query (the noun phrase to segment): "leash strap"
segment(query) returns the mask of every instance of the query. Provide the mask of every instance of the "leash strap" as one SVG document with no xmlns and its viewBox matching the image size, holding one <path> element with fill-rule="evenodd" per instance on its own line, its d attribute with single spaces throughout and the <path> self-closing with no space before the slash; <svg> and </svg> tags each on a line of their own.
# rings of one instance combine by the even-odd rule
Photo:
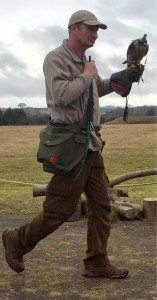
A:
<svg viewBox="0 0 157 300">
<path fill-rule="evenodd" d="M 74 179 L 73 181 L 75 182 L 80 175 L 82 171 L 83 167 L 88 151 L 90 142 L 91 130 L 93 126 L 92 124 L 93 118 L 93 108 L 94 104 L 93 93 L 93 82 L 91 82 L 89 89 L 89 93 L 87 106 L 86 115 L 86 122 L 87 136 L 87 140 L 85 152 L 83 157 L 81 161 L 81 164 L 80 169 L 78 173 Z M 89 56 L 89 63 L 91 60 L 91 56 Z"/>
</svg>

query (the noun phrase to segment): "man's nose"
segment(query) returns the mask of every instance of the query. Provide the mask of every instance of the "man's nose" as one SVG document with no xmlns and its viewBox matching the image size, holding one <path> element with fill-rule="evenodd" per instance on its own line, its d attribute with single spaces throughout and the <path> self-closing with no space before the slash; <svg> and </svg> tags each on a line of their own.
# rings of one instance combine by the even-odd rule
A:
<svg viewBox="0 0 157 300">
<path fill-rule="evenodd" d="M 93 30 L 93 35 L 96 40 L 98 38 L 98 34 L 96 29 L 94 32 Z"/>
</svg>

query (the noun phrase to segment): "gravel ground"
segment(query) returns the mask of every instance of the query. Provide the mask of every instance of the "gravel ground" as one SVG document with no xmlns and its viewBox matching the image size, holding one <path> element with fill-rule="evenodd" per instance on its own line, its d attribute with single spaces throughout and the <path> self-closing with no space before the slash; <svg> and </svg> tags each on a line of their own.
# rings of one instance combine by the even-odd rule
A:
<svg viewBox="0 0 157 300">
<path fill-rule="evenodd" d="M 1 260 L 0 277 L 0 299 L 7 300 L 35 300 L 47 300 L 49 299 L 56 300 L 132 300 L 136 299 L 140 300 L 157 300 L 156 291 L 156 275 L 155 271 L 156 259 L 156 228 L 155 223 L 149 223 L 143 220 L 129 221 L 119 221 L 112 224 L 111 234 L 108 245 L 108 254 L 111 261 L 117 266 L 128 268 L 130 273 L 126 279 L 114 280 L 102 278 L 86 278 L 82 276 L 83 270 L 83 265 L 82 261 L 84 257 L 86 248 L 86 228 L 87 224 L 86 219 L 81 219 L 80 221 L 64 223 L 58 230 L 39 243 L 33 251 L 25 256 L 25 262 L 26 268 L 23 273 L 17 274 L 9 268 L 5 261 L 4 252 L 2 241 L 0 243 L 0 256 Z M 13 227 L 21 225 L 29 221 L 31 216 L 7 215 L 0 215 L 0 228 L 1 234 L 6 227 Z"/>
</svg>

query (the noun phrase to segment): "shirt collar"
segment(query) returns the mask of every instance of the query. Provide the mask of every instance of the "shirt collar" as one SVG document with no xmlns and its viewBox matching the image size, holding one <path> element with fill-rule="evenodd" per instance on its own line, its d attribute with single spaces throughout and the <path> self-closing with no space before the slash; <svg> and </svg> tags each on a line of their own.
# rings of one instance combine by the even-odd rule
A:
<svg viewBox="0 0 157 300">
<path fill-rule="evenodd" d="M 63 40 L 62 46 L 63 46 L 65 50 L 69 53 L 75 62 L 82 63 L 86 63 L 87 61 L 86 57 L 84 54 L 83 59 L 81 59 L 74 53 L 73 49 L 69 46 L 68 41 L 66 38 L 65 40 Z"/>
</svg>

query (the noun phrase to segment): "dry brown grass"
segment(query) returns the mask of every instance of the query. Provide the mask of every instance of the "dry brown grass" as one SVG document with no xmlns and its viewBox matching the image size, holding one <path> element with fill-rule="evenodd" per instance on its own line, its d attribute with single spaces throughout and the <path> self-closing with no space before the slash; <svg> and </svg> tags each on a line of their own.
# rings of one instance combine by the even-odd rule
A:
<svg viewBox="0 0 157 300">
<path fill-rule="evenodd" d="M 109 175 L 113 177 L 124 173 L 131 172 L 136 170 L 145 169 L 156 168 L 156 124 L 141 124 L 107 125 L 107 124 L 102 126 L 102 136 L 106 141 L 106 146 L 103 152 L 106 167 Z"/>
<path fill-rule="evenodd" d="M 142 169 L 148 169 L 156 167 L 156 124 L 126 124 L 112 125 L 106 124 L 102 126 L 102 136 L 106 141 L 106 145 L 103 151 L 105 165 L 109 178 L 112 178 L 122 174 Z M 39 140 L 39 133 L 43 126 L 0 126 L 1 147 L 0 148 L 0 179 L 11 181 L 16 181 L 33 183 L 47 183 L 52 175 L 42 171 L 42 165 L 37 162 L 36 156 Z M 0 181 L 0 198 L 1 202 L 0 207 L 0 211 L 3 213 L 19 212 L 20 213 L 36 213 L 40 208 L 44 198 L 32 199 L 32 186 L 19 185 L 11 183 L 7 183 Z M 139 201 L 143 200 L 144 195 L 155 197 L 156 192 L 155 185 L 144 188 L 135 188 L 134 191 L 131 191 L 131 195 Z M 155 181 L 156 177 L 152 176 L 148 178 L 132 180 L 136 182 Z"/>
<path fill-rule="evenodd" d="M 102 129 L 101 131 L 102 135 L 107 141 L 107 147 L 110 149 L 115 148 L 125 148 L 129 149 L 132 148 L 136 148 L 143 149 L 147 148 L 155 149 L 156 147 L 156 128 L 157 130 L 156 124 L 127 124 L 111 125 L 107 123 L 103 125 L 102 124 Z"/>
<path fill-rule="evenodd" d="M 102 136 L 106 141 L 106 145 L 103 152 L 104 160 L 106 168 L 107 173 L 110 179 L 125 173 L 146 169 L 156 168 L 157 164 L 156 155 L 156 148 L 157 144 L 156 135 L 156 124 L 128 124 L 110 125 L 106 123 L 106 124 L 102 126 Z M 129 190 L 129 202 L 137 202 L 142 204 L 143 198 L 148 197 L 156 197 L 157 192 L 155 183 L 151 185 L 147 185 L 130 187 L 123 188 Z M 147 177 L 139 178 L 122 183 L 125 184 L 142 184 L 147 183 L 156 182 L 156 176 L 151 176 Z"/>
</svg>

